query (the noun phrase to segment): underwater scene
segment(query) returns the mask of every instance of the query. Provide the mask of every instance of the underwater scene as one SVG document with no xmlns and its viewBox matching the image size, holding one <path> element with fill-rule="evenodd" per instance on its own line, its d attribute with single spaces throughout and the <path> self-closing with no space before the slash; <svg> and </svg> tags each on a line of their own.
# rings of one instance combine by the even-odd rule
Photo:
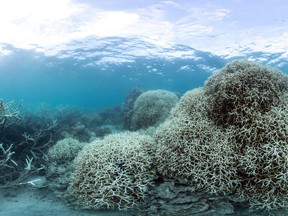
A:
<svg viewBox="0 0 288 216">
<path fill-rule="evenodd" d="M 10 0 L 0 2 L 0 216 L 84 216 L 89 215 L 102 216 L 188 216 L 263 215 L 284 216 L 288 214 L 288 2 L 284 0 L 202 0 L 147 0 L 143 1 L 121 0 L 94 1 L 90 0 Z"/>
</svg>

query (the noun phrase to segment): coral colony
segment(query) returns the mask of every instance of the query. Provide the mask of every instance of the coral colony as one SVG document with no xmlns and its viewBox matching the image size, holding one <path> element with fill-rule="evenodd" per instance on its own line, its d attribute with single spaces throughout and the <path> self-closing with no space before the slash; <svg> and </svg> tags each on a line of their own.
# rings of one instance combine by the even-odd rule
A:
<svg viewBox="0 0 288 216">
<path fill-rule="evenodd" d="M 34 133 L 23 130 L 20 136 L 26 146 L 26 155 L 22 155 L 23 161 L 15 159 L 21 149 L 15 147 L 17 143 L 9 141 L 8 137 L 2 136 L 2 143 L 0 147 L 0 179 L 1 187 L 20 185 L 24 182 L 32 185 L 38 180 L 24 181 L 31 173 L 44 169 L 50 188 L 62 199 L 78 208 L 131 210 L 136 215 L 189 215 L 193 214 L 206 215 L 219 213 L 223 215 L 233 213 L 235 206 L 248 206 L 253 210 L 272 210 L 288 207 L 288 77 L 276 69 L 244 60 L 232 62 L 209 78 L 203 87 L 186 92 L 179 100 L 175 93 L 162 90 L 146 91 L 134 90 L 127 99 L 120 118 L 123 126 L 119 131 L 106 130 L 113 134 L 96 137 L 89 125 L 82 122 L 90 122 L 93 127 L 98 127 L 104 122 L 101 116 L 97 115 L 97 123 L 92 123 L 82 116 L 73 119 L 81 119 L 72 123 L 64 118 L 48 118 L 46 126 Z M 12 109 L 12 104 L 1 101 L 0 125 L 4 131 L 14 126 L 8 121 L 20 117 L 19 107 Z M 78 137 L 85 129 L 85 142 Z"/>
</svg>

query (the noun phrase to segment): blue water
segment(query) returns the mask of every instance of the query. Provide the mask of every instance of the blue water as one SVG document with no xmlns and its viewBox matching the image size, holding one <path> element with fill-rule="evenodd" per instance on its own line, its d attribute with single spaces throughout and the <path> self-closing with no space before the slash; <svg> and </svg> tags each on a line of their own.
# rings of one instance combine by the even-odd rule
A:
<svg viewBox="0 0 288 216">
<path fill-rule="evenodd" d="M 34 112 L 39 110 L 42 106 L 54 109 L 58 107 L 73 107 L 94 112 L 115 106 L 121 106 L 130 90 L 137 87 L 143 90 L 163 89 L 183 94 L 187 91 L 203 85 L 209 76 L 235 59 L 248 59 L 266 65 L 272 66 L 288 74 L 288 61 L 282 57 L 282 53 L 269 53 L 244 51 L 245 55 L 229 57 L 195 49 L 184 45 L 176 45 L 168 49 L 159 48 L 143 41 L 135 41 L 123 38 L 91 38 L 89 44 L 84 44 L 80 41 L 72 43 L 69 50 L 61 50 L 53 54 L 48 54 L 35 49 L 20 49 L 7 44 L 2 44 L 7 54 L 0 54 L 0 97 L 6 102 L 14 100 L 16 105 L 23 100 L 22 109 Z M 19 151 L 15 155 L 15 160 L 24 161 L 25 157 L 21 158 L 16 158 L 23 150 L 15 149 Z M 61 211 L 65 211 L 68 216 L 70 210 L 60 206 Z M 144 47 L 144 54 L 138 52 L 140 46 Z M 41 211 L 46 208 L 36 204 Z M 182 53 L 179 57 L 169 54 Z M 68 132 L 75 126 L 71 125 Z M 27 215 L 31 215 L 30 209 Z M 22 134 L 19 139 L 23 139 Z"/>
<path fill-rule="evenodd" d="M 107 38 L 99 40 L 100 47 L 95 46 L 97 39 L 93 39 L 94 48 L 79 48 L 80 42 L 71 44 L 71 50 L 64 50 L 54 55 L 48 55 L 32 49 L 30 50 L 16 48 L 10 45 L 5 45 L 5 49 L 11 54 L 0 56 L 0 96 L 6 101 L 14 100 L 15 102 L 23 100 L 24 107 L 31 110 L 43 105 L 51 107 L 64 106 L 80 107 L 85 109 L 98 110 L 123 103 L 125 97 L 130 90 L 135 87 L 139 87 L 144 90 L 157 89 L 164 89 L 176 92 L 182 94 L 186 91 L 203 85 L 206 79 L 214 72 L 223 67 L 226 63 L 239 58 L 246 58 L 266 65 L 270 65 L 279 69 L 286 73 L 288 72 L 288 64 L 287 60 L 279 58 L 282 53 L 251 53 L 247 52 L 246 56 L 237 56 L 230 58 L 194 49 L 191 47 L 178 45 L 168 50 L 161 50 L 162 53 L 179 51 L 194 54 L 186 57 L 166 57 L 153 55 L 143 56 L 127 54 L 128 47 L 121 48 L 124 38 Z M 119 58 L 119 56 L 125 60 L 122 62 L 117 61 L 113 62 L 113 58 Z M 146 48 L 152 50 L 157 48 L 147 44 L 145 44 Z M 105 62 L 101 61 L 107 57 L 112 59 L 112 61 Z"/>
</svg>

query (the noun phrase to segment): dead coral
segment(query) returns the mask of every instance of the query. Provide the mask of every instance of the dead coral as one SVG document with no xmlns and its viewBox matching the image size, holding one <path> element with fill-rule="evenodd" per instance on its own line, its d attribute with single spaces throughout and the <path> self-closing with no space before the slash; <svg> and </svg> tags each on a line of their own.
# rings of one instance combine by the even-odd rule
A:
<svg viewBox="0 0 288 216">
<path fill-rule="evenodd" d="M 47 155 L 48 159 L 46 162 L 46 173 L 49 184 L 48 184 L 51 189 L 57 197 L 61 198 L 69 203 L 70 195 L 67 191 L 67 189 L 71 180 L 72 166 L 71 162 L 77 155 L 80 150 L 84 147 L 85 143 L 80 142 L 73 138 L 64 138 L 64 139 L 57 141 L 57 143 L 49 149 Z"/>
<path fill-rule="evenodd" d="M 172 178 L 184 178 L 188 179 L 195 184 L 196 188 L 205 190 L 212 193 L 224 193 L 230 191 L 235 185 L 236 168 L 234 164 L 233 148 L 227 143 L 232 140 L 227 139 L 229 131 L 225 132 L 219 128 L 210 120 L 205 115 L 205 98 L 203 89 L 196 89 L 186 93 L 172 112 L 170 118 L 157 129 L 155 137 L 157 144 L 157 157 L 158 171 L 163 175 Z"/>
<path fill-rule="evenodd" d="M 155 176 L 154 162 L 155 148 L 155 144 L 152 138 L 148 136 L 139 134 L 135 132 L 114 134 L 106 136 L 103 140 L 99 140 L 86 145 L 77 157 L 75 161 L 75 168 L 70 189 L 71 193 L 77 198 L 79 204 L 92 209 L 103 209 L 110 208 L 127 209 L 139 205 L 144 201 L 148 192 L 148 188 L 152 185 L 152 181 Z"/>
<path fill-rule="evenodd" d="M 132 112 L 131 117 L 131 129 L 134 130 L 143 129 L 147 128 L 151 126 L 157 126 L 164 121 L 169 114 L 170 110 L 175 106 L 178 101 L 178 97 L 175 93 L 164 90 L 151 90 L 143 93 L 135 100 L 133 108 L 131 111 Z"/>
<path fill-rule="evenodd" d="M 185 178 L 191 181 L 197 188 L 214 193 L 236 193 L 247 200 L 253 208 L 270 210 L 288 206 L 288 173 L 288 81 L 287 76 L 275 69 L 246 61 L 235 61 L 211 77 L 206 83 L 205 87 L 188 92 L 183 96 L 166 121 L 157 129 L 155 137 L 158 144 L 157 157 L 158 171 L 165 176 L 176 178 Z"/>
<path fill-rule="evenodd" d="M 235 61 L 229 64 L 218 72 L 211 76 L 205 84 L 205 91 L 209 99 L 209 103 L 208 116 L 216 123 L 221 126 L 226 127 L 230 125 L 238 125 L 240 126 L 246 124 L 253 118 L 253 114 L 257 111 L 263 113 L 268 112 L 271 108 L 271 106 L 276 106 L 279 102 L 279 97 L 288 90 L 288 76 L 271 67 L 264 66 L 259 64 L 243 60 Z"/>
<path fill-rule="evenodd" d="M 249 128 L 242 127 L 234 132 L 239 148 L 236 149 L 236 152 L 239 156 L 239 162 L 237 167 L 239 174 L 239 178 L 242 185 L 238 193 L 250 201 L 252 207 L 270 209 L 288 206 L 288 200 L 287 196 L 288 192 L 288 142 L 288 100 L 283 100 L 282 99 L 283 105 L 276 107 L 272 107 L 270 111 L 264 114 L 258 112 L 258 117 Z M 288 97 L 281 97 L 284 99 Z"/>
<path fill-rule="evenodd" d="M 61 164 L 69 162 L 75 158 L 78 152 L 82 149 L 85 144 L 80 142 L 77 140 L 73 138 L 64 138 L 64 139 L 57 141 L 57 143 L 48 150 L 48 158 L 50 163 L 54 163 Z"/>
</svg>

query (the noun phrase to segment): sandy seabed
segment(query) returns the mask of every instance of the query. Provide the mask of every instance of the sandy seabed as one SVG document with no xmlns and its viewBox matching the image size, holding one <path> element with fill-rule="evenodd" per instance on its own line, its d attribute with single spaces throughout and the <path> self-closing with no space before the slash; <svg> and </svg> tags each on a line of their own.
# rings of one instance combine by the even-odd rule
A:
<svg viewBox="0 0 288 216">
<path fill-rule="evenodd" d="M 124 211 L 97 211 L 79 210 L 73 209 L 67 206 L 63 201 L 58 198 L 49 190 L 45 188 L 41 189 L 29 188 L 10 188 L 8 189 L 0 189 L 0 216 L 132 216 L 132 214 L 128 212 Z M 228 215 L 235 216 L 262 216 L 266 215 L 277 216 L 288 216 L 288 211 L 283 210 L 267 212 L 251 212 L 247 209 L 235 209 L 235 212 Z M 207 216 L 212 216 L 207 214 L 203 214 Z M 211 214 L 214 216 L 216 214 Z M 223 214 L 218 215 L 223 216 Z"/>
<path fill-rule="evenodd" d="M 8 189 L 0 189 L 0 216 L 63 216 L 100 216 L 127 216 L 131 215 L 127 212 L 111 211 L 98 211 L 76 210 L 72 209 L 69 207 L 59 199 L 54 196 L 52 192 L 47 189 L 20 188 L 19 188 L 12 188 Z"/>
</svg>

